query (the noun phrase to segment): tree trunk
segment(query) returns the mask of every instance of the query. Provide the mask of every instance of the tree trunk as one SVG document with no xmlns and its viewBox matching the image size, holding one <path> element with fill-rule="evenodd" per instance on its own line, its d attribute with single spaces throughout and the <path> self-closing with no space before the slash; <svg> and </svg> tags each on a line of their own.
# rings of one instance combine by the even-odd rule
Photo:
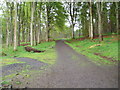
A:
<svg viewBox="0 0 120 90">
<path fill-rule="evenodd" d="M 10 8 L 10 41 L 11 47 L 13 45 L 14 41 L 13 40 L 14 34 L 13 30 L 14 32 L 13 23 L 13 15 L 12 17 L 13 12 L 12 14 L 13 9 L 14 5 L 13 7 L 14 3 L 11 4 L 13 4 Z"/>
<path fill-rule="evenodd" d="M 116 2 L 116 26 L 117 34 L 120 34 L 119 27 L 119 14 L 118 10 L 118 8 L 119 10 L 118 5 L 120 3 Z"/>
<path fill-rule="evenodd" d="M 30 36 L 31 36 L 30 40 L 31 42 L 30 41 L 32 47 L 33 45 L 33 20 L 34 8 L 34 2 L 31 2 L 31 19 L 30 32 Z"/>
<path fill-rule="evenodd" d="M 7 21 L 7 30 L 6 30 L 7 36 L 6 36 L 6 46 L 8 47 L 9 46 L 9 26 L 8 26 L 8 21 Z M 7 19 L 8 20 L 8 19 Z"/>
<path fill-rule="evenodd" d="M 18 27 L 18 46 L 20 46 L 20 34 L 21 24 L 20 26 L 21 22 L 20 17 L 21 10 L 21 6 L 20 9 L 18 19 L 19 20 Z M 17 12 L 18 10 L 18 5 L 17 7 Z"/>
<path fill-rule="evenodd" d="M 6 29 L 6 36 L 7 34 L 6 39 L 6 45 L 8 48 L 9 44 L 9 17 L 7 15 L 7 17 L 6 21 L 7 19 L 6 24 L 7 28 Z M 6 2 L 7 8 L 8 10 L 8 2 Z"/>
<path fill-rule="evenodd" d="M 49 19 L 50 15 L 49 16 L 50 12 L 50 8 L 47 4 L 46 8 L 47 12 L 47 28 L 46 26 L 47 32 L 46 33 L 47 37 L 47 41 L 49 41 L 50 35 L 50 19 L 49 21 L 50 17 Z"/>
<path fill-rule="evenodd" d="M 102 28 L 101 15 L 101 3 L 99 2 L 97 2 L 97 6 L 98 16 L 98 28 L 99 40 L 102 41 L 103 41 L 102 32 Z"/>
<path fill-rule="evenodd" d="M 17 1 L 15 4 L 15 15 L 14 28 L 14 51 L 18 50 L 17 49 Z"/>
<path fill-rule="evenodd" d="M 72 39 L 76 38 L 75 37 L 74 28 L 74 24 L 72 24 Z"/>
<path fill-rule="evenodd" d="M 41 22 L 38 26 L 37 31 L 38 31 L 37 34 L 37 42 L 39 45 L 40 41 L 40 37 L 41 25 L 40 27 Z"/>
<path fill-rule="evenodd" d="M 38 19 L 38 26 L 37 30 L 38 28 L 37 39 L 37 43 L 39 44 L 40 43 L 40 39 L 41 29 L 41 18 L 42 20 L 41 15 L 41 6 L 40 8 L 39 15 L 38 15 L 40 19 L 40 22 Z"/>
<path fill-rule="evenodd" d="M 93 17 L 92 12 L 92 4 L 91 0 L 90 1 L 90 37 L 92 41 L 93 37 L 93 18 L 92 15 Z"/>
</svg>

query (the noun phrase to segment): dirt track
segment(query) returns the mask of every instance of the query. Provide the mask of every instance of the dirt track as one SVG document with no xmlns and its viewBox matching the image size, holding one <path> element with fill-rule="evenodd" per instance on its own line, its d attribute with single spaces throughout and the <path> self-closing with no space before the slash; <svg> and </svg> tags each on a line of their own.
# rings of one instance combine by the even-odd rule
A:
<svg viewBox="0 0 120 90">
<path fill-rule="evenodd" d="M 34 75 L 32 79 L 32 77 L 28 79 L 29 78 L 23 80 L 22 84 L 19 85 L 13 84 L 13 87 L 19 87 L 25 88 L 23 87 L 34 88 L 117 88 L 118 86 L 118 67 L 116 66 L 99 66 L 95 64 L 90 60 L 84 56 L 77 53 L 71 48 L 68 45 L 64 44 L 64 41 L 57 41 L 56 44 L 56 50 L 58 55 L 57 62 L 54 66 L 48 69 L 43 73 L 39 75 Z M 15 81 L 15 78 L 14 79 Z"/>
</svg>

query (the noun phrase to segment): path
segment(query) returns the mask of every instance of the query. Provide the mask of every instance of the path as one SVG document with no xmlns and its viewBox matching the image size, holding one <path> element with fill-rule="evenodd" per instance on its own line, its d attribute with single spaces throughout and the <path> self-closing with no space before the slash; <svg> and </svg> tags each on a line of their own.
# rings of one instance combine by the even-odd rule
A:
<svg viewBox="0 0 120 90">
<path fill-rule="evenodd" d="M 35 70 L 40 70 L 41 67 L 47 65 L 47 64 L 42 62 L 35 59 L 28 58 L 22 57 L 24 58 L 14 58 L 22 62 L 26 62 L 24 63 L 16 63 L 4 66 L 2 66 L 2 74 L 3 76 L 12 74 L 16 73 L 16 74 L 22 71 L 22 70 L 26 71 L 24 70 L 32 70 L 30 71 Z"/>
<path fill-rule="evenodd" d="M 117 66 L 98 66 L 90 61 L 89 59 L 84 56 L 77 53 L 71 48 L 62 41 L 57 41 L 56 44 L 56 49 L 58 56 L 57 62 L 54 66 L 47 70 L 42 74 L 34 76 L 34 78 L 31 78 L 27 79 L 27 83 L 25 82 L 22 84 L 18 86 L 14 86 L 16 87 L 20 87 L 37 88 L 117 88 L 118 86 L 118 70 Z"/>
</svg>

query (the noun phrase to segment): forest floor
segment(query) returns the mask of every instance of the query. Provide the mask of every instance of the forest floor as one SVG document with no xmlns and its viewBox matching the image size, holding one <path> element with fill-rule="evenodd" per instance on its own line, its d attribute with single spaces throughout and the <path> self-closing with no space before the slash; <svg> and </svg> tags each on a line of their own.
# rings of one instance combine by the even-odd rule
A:
<svg viewBox="0 0 120 90">
<path fill-rule="evenodd" d="M 37 45 L 38 46 L 34 46 L 31 48 L 35 48 L 35 49 L 44 51 L 46 51 L 41 53 L 27 52 L 25 49 L 26 46 L 27 46 L 31 47 L 28 42 L 27 45 L 26 42 L 22 42 L 21 44 L 22 45 L 17 48 L 17 51 L 13 51 L 13 48 L 14 47 L 10 46 L 7 48 L 3 46 L 2 51 L 5 55 L 1 57 L 3 58 L 1 59 L 0 60 L 0 67 L 2 67 L 1 73 L 2 71 L 2 77 L 0 73 L 0 82 L 3 86 L 7 87 L 9 86 L 12 79 L 13 78 L 18 75 L 21 75 L 21 77 L 28 77 L 31 75 L 29 74 L 35 73 L 39 73 L 46 69 L 47 68 L 51 66 L 56 62 L 56 58 L 55 43 L 54 41 L 51 42 L 43 42 Z"/>
<path fill-rule="evenodd" d="M 87 37 L 83 37 L 71 40 L 67 40 L 65 43 L 69 45 L 71 47 L 77 52 L 88 57 L 88 58 L 92 59 L 93 62 L 100 65 L 102 64 L 106 65 L 110 65 L 117 64 L 120 59 L 118 56 L 118 49 L 119 51 L 118 42 L 119 44 L 118 40 L 120 40 L 120 36 L 114 35 L 104 35 L 104 40 L 101 42 L 99 42 L 98 36 L 95 36 L 93 40 L 91 40 Z"/>
<path fill-rule="evenodd" d="M 64 41 L 58 40 L 60 41 L 56 41 L 56 49 L 58 57 L 57 60 L 56 64 L 51 67 L 46 69 L 44 72 L 36 74 L 33 74 L 29 77 L 22 77 L 19 75 L 15 76 L 12 80 L 12 86 L 15 88 L 117 88 L 118 86 L 118 66 L 116 65 L 111 65 L 105 66 L 107 65 L 102 65 L 100 66 L 92 62 L 91 61 L 91 60 L 84 56 L 76 52 L 70 47 L 66 44 L 65 45 Z"/>
<path fill-rule="evenodd" d="M 117 88 L 118 86 L 118 67 L 117 62 L 113 63 L 111 63 L 111 59 L 104 60 L 107 58 L 103 58 L 99 56 L 94 54 L 96 52 L 97 53 L 101 52 L 101 51 L 96 51 L 102 48 L 105 49 L 106 43 L 107 40 L 107 48 L 106 46 L 107 50 L 110 47 L 108 43 L 112 43 L 111 44 L 113 48 L 116 44 L 116 39 L 114 38 L 108 38 L 104 40 L 105 42 L 102 42 L 103 46 L 94 46 L 98 43 L 96 38 L 93 42 L 86 40 L 83 39 L 82 42 L 78 40 L 68 40 L 67 42 L 63 40 L 57 40 L 56 43 L 56 47 L 55 45 L 57 59 L 52 62 L 52 66 L 49 67 L 49 64 L 51 64 L 51 59 L 55 59 L 56 58 L 50 55 L 54 55 L 48 53 L 54 53 L 50 51 L 52 50 L 48 50 L 48 52 L 36 54 L 30 53 L 30 55 L 29 56 L 27 52 L 24 56 L 27 55 L 27 57 L 22 57 L 23 53 L 19 53 L 19 55 L 12 53 L 13 56 L 16 55 L 18 56 L 13 58 L 14 63 L 10 64 L 12 63 L 3 64 L 3 69 L 4 75 L 8 76 L 4 77 L 3 84 L 5 87 L 11 86 L 14 88 Z M 114 60 L 117 60 L 117 56 L 113 51 L 110 55 L 114 54 Z M 7 77 L 9 78 L 11 79 L 10 82 L 5 81 Z M 34 47 L 38 49 L 42 46 L 40 46 Z M 107 53 L 105 51 L 103 52 L 102 50 L 102 54 L 107 55 L 103 53 Z M 12 74 L 9 76 L 13 75 L 10 78 L 7 74 Z M 118 47 L 114 48 L 114 51 L 118 49 L 116 48 Z M 90 51 L 91 49 L 95 52 L 91 52 Z M 81 46 L 80 45 L 84 45 L 84 48 Z M 13 73 L 16 71 L 15 76 Z M 85 52 L 83 54 L 81 50 Z M 21 69 L 23 70 L 21 74 Z M 96 61 L 100 61 L 101 62 L 96 62 Z M 45 45 L 45 47 L 49 47 L 47 46 Z M 39 56 L 43 56 L 43 58 L 41 57 Z M 92 58 L 90 57 L 88 56 L 92 56 Z M 46 61 L 44 61 L 44 57 Z M 106 51 L 110 52 L 109 50 Z M 97 58 L 97 60 L 94 59 Z M 90 47 L 91 47 L 93 48 L 89 48 Z M 110 63 L 107 62 L 109 61 Z"/>
</svg>

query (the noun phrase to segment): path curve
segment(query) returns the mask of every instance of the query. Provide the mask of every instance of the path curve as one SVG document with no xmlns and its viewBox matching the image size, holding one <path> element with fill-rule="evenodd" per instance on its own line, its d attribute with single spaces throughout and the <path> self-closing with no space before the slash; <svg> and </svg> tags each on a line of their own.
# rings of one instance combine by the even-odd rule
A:
<svg viewBox="0 0 120 90">
<path fill-rule="evenodd" d="M 2 66 L 2 76 L 10 75 L 11 74 L 16 73 L 16 74 L 22 71 L 23 70 L 31 70 L 29 71 L 36 70 L 40 70 L 41 67 L 47 65 L 49 64 L 47 64 L 42 62 L 35 59 L 34 59 L 23 57 L 19 58 L 13 58 L 16 59 L 22 62 L 26 62 L 24 63 L 16 63 L 8 65 Z"/>
</svg>

